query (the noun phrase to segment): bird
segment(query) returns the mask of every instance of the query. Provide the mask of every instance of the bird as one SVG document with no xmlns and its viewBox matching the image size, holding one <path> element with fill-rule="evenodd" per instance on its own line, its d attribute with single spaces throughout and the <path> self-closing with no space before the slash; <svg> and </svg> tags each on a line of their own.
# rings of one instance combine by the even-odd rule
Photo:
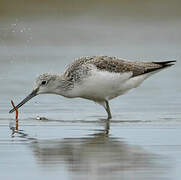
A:
<svg viewBox="0 0 181 180">
<path fill-rule="evenodd" d="M 82 98 L 93 101 L 99 104 L 104 108 L 107 113 L 107 118 L 108 120 L 112 118 L 111 109 L 110 111 L 109 101 L 117 97 L 126 93 L 130 90 L 137 87 L 145 80 L 152 75 L 170 66 L 174 65 L 175 60 L 169 61 L 152 61 L 148 62 L 142 61 L 130 61 L 121 59 L 121 58 L 109 56 L 90 56 L 86 57 L 81 57 L 72 62 L 67 68 L 63 74 L 47 73 L 42 74 L 36 79 L 34 84 L 33 91 L 14 108 L 9 111 L 9 113 L 14 112 L 16 108 L 18 109 L 28 101 L 34 97 L 40 94 L 55 94 L 63 96 L 69 98 Z"/>
</svg>

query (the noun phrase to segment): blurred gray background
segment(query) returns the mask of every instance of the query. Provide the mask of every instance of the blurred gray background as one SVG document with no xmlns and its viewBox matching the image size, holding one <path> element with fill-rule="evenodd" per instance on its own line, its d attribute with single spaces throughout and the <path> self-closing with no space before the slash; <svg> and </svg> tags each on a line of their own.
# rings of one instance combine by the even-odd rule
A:
<svg viewBox="0 0 181 180">
<path fill-rule="evenodd" d="M 165 53 L 170 53 L 169 56 L 173 56 L 177 57 L 179 54 L 178 46 L 179 47 L 181 43 L 180 29 L 181 31 L 181 13 L 180 9 L 181 5 L 181 1 L 177 0 L 151 0 L 147 1 L 143 0 L 115 0 L 111 1 L 107 0 L 102 0 L 98 1 L 94 0 L 90 1 L 80 0 L 68 0 L 70 1 L 62 0 L 33 0 L 29 1 L 25 0 L 4 1 L 0 0 L 0 42 L 1 46 L 55 46 L 59 46 L 60 50 L 62 46 L 71 48 L 76 47 L 82 48 L 82 52 L 86 47 L 98 49 L 101 54 L 106 50 L 107 54 L 113 54 L 112 51 L 119 51 L 114 55 L 120 55 L 121 53 L 123 57 L 135 56 L 139 58 L 151 58 L 158 55 L 158 50 L 164 53 L 160 56 L 164 59 Z M 172 49 L 168 52 L 168 47 L 172 47 L 177 53 L 172 54 Z M 91 51 L 86 53 L 91 54 Z"/>
</svg>

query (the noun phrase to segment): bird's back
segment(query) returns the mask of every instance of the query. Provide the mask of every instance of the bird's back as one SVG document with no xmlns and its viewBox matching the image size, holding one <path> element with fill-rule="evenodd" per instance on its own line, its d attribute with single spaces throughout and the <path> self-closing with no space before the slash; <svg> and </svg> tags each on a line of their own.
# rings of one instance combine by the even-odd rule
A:
<svg viewBox="0 0 181 180">
<path fill-rule="evenodd" d="M 132 77 L 136 76 L 151 72 L 165 67 L 168 66 L 173 65 L 168 63 L 174 62 L 176 61 L 172 61 L 154 62 L 148 62 L 132 61 L 128 61 L 120 59 L 121 58 L 106 56 L 91 56 L 89 57 L 83 57 L 76 60 L 71 64 L 69 66 L 65 73 L 65 76 L 70 77 L 78 71 L 83 67 L 85 70 L 86 65 L 90 64 L 94 65 L 97 69 L 104 71 L 106 71 L 116 73 L 131 72 L 133 73 Z"/>
</svg>

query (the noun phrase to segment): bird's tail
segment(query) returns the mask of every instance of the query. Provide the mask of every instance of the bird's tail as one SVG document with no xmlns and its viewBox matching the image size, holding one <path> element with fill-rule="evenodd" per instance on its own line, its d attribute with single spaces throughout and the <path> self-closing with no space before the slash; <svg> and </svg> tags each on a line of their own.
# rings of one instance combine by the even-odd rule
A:
<svg viewBox="0 0 181 180">
<path fill-rule="evenodd" d="M 151 63 L 155 64 L 159 65 L 159 66 L 151 68 L 145 69 L 147 70 L 143 73 L 155 72 L 153 71 L 158 71 L 171 66 L 175 64 L 173 63 L 177 61 L 175 60 L 171 60 L 173 61 L 168 61 L 154 62 Z"/>
<path fill-rule="evenodd" d="M 154 62 L 152 63 L 158 64 L 162 66 L 161 68 L 168 67 L 174 65 L 174 62 L 176 62 L 176 60 L 171 60 L 173 61 L 164 61 L 158 62 Z"/>
</svg>

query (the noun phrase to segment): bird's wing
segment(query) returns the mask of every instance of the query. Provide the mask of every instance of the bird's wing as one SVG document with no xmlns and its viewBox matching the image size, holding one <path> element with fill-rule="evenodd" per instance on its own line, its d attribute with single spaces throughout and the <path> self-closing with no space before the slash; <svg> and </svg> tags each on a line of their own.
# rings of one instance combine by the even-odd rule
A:
<svg viewBox="0 0 181 180">
<path fill-rule="evenodd" d="M 140 75 L 154 71 L 168 67 L 172 65 L 176 61 L 171 61 L 153 62 L 149 62 L 131 61 L 122 60 L 120 59 L 115 57 L 103 56 L 96 56 L 92 62 L 98 69 L 107 71 L 111 72 L 120 73 L 127 72 L 131 72 L 133 73 L 132 77 Z"/>
<path fill-rule="evenodd" d="M 116 57 L 104 56 L 93 56 L 89 57 L 83 57 L 76 60 L 69 66 L 65 73 L 66 76 L 68 77 L 73 74 L 75 74 L 72 72 L 78 71 L 82 67 L 86 68 L 85 67 L 84 65 L 89 64 L 91 64 L 97 67 L 97 69 L 116 73 L 131 72 L 133 73 L 132 77 L 133 77 L 147 73 L 154 71 L 173 65 L 174 64 L 172 63 L 176 61 L 171 61 L 153 62 L 148 62 L 132 61 L 128 61 L 120 59 Z"/>
</svg>

